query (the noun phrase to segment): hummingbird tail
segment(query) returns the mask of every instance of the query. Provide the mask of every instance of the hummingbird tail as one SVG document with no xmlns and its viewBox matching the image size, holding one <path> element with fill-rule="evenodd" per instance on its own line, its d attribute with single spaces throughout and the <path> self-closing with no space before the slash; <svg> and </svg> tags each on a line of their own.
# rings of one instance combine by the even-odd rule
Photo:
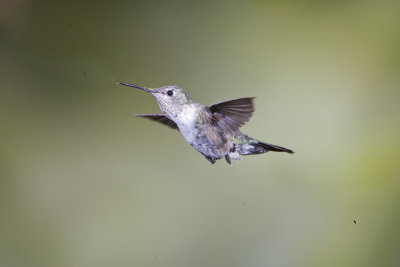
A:
<svg viewBox="0 0 400 267">
<path fill-rule="evenodd" d="M 286 152 L 292 154 L 295 152 L 291 150 L 280 146 L 274 145 L 267 143 L 259 141 L 258 142 L 255 146 L 257 146 L 261 148 L 266 150 L 265 152 L 271 151 L 278 152 Z"/>
<path fill-rule="evenodd" d="M 239 152 L 242 155 L 260 154 L 265 153 L 269 151 L 280 152 L 286 152 L 291 154 L 295 152 L 291 150 L 280 146 L 274 145 L 260 141 L 254 139 L 250 139 L 247 143 L 241 145 Z"/>
</svg>

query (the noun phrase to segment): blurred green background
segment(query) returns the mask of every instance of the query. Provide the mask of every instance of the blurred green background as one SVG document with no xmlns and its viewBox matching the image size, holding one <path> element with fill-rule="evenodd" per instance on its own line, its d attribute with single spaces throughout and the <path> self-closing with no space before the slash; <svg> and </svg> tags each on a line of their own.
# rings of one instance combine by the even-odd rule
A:
<svg viewBox="0 0 400 267">
<path fill-rule="evenodd" d="M 0 266 L 335 266 L 400 266 L 400 137 L 400 2 L 396 1 L 136 1 L 55 1 L 1 0 L 0 6 Z M 256 138 L 293 149 L 295 154 L 271 153 L 247 157 L 231 167 L 222 160 L 212 165 L 186 143 L 180 134 L 154 122 L 130 117 L 133 113 L 158 113 L 159 109 L 153 97 L 141 91 L 116 85 L 118 80 L 150 87 L 176 84 L 184 88 L 193 99 L 206 105 L 238 97 L 256 96 L 256 113 L 241 130 Z"/>
</svg>

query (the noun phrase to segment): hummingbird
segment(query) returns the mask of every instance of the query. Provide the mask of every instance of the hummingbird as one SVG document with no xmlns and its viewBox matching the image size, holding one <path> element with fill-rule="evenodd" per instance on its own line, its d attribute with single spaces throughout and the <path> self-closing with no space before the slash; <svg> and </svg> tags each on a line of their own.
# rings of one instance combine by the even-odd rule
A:
<svg viewBox="0 0 400 267">
<path fill-rule="evenodd" d="M 208 106 L 203 105 L 192 100 L 183 89 L 175 85 L 170 85 L 157 88 L 149 88 L 127 83 L 119 82 L 120 85 L 132 87 L 151 93 L 155 98 L 162 113 L 158 114 L 138 114 L 134 116 L 146 118 L 163 124 L 173 129 L 179 130 L 187 142 L 213 164 L 219 159 L 224 158 L 229 165 L 234 160 L 240 160 L 240 155 L 248 155 L 265 153 L 269 151 L 280 152 L 295 153 L 291 150 L 280 146 L 274 145 L 254 139 L 239 131 L 239 128 L 245 124 L 250 118 L 254 110 L 253 97 L 240 98 L 222 102 Z"/>
</svg>

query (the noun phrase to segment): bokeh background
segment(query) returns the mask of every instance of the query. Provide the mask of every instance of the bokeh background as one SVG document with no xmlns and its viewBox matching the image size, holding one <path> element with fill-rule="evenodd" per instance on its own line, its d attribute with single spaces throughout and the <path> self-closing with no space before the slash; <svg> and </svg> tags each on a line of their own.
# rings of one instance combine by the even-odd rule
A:
<svg viewBox="0 0 400 267">
<path fill-rule="evenodd" d="M 0 8 L 0 266 L 287 266 L 400 266 L 400 119 L 400 3 L 395 1 L 157 1 L 55 1 L 1 0 Z M 295 154 L 272 153 L 245 157 L 240 163 L 229 166 L 222 160 L 212 165 L 186 143 L 179 133 L 153 122 L 128 116 L 135 113 L 159 113 L 154 98 L 142 91 L 116 85 L 118 80 L 150 87 L 176 84 L 184 88 L 193 99 L 206 105 L 238 97 L 256 96 L 256 113 L 241 130 L 256 138 L 293 149 Z"/>
</svg>

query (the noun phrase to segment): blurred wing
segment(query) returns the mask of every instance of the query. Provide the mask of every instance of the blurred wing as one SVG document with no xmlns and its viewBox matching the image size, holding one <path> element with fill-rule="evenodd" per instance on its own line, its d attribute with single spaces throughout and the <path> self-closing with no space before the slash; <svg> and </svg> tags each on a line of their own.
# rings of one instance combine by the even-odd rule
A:
<svg viewBox="0 0 400 267">
<path fill-rule="evenodd" d="M 177 129 L 179 130 L 178 126 L 175 124 L 176 123 L 165 116 L 166 115 L 160 114 L 136 114 L 138 115 L 134 115 L 134 116 L 146 118 L 151 120 L 156 121 L 165 125 L 173 129 Z"/>
<path fill-rule="evenodd" d="M 237 130 L 249 120 L 254 110 L 253 97 L 247 98 L 241 98 L 227 101 L 215 104 L 210 106 L 209 109 L 213 115 L 213 118 L 218 124 L 221 128 L 227 131 L 232 132 Z"/>
</svg>

